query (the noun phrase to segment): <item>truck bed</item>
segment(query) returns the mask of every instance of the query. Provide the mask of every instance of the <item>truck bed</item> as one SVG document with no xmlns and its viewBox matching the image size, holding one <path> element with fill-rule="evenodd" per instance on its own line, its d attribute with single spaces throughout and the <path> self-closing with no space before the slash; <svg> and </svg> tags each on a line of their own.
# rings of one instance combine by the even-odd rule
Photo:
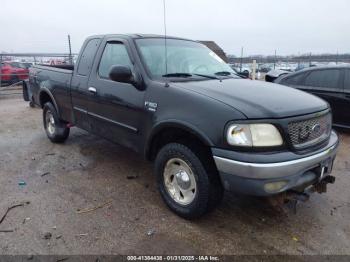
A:
<svg viewBox="0 0 350 262">
<path fill-rule="evenodd" d="M 61 114 L 65 117 L 69 114 L 72 109 L 71 107 L 70 90 L 70 85 L 73 73 L 74 65 L 57 65 L 53 66 L 43 65 L 36 65 L 31 67 L 29 76 L 30 88 L 32 99 L 31 99 L 35 104 L 43 106 L 41 102 L 40 90 L 46 89 L 50 91 L 53 96 L 57 98 L 57 105 L 61 110 Z"/>
<path fill-rule="evenodd" d="M 38 65 L 48 67 L 55 68 L 64 69 L 72 71 L 74 71 L 74 65 L 63 64 L 59 65 L 48 65 L 40 64 Z"/>
<path fill-rule="evenodd" d="M 33 69 L 33 70 L 38 69 L 46 70 L 50 71 L 54 71 L 66 73 L 72 73 L 74 70 L 74 65 L 51 65 L 37 64 L 30 68 L 30 70 Z"/>
</svg>

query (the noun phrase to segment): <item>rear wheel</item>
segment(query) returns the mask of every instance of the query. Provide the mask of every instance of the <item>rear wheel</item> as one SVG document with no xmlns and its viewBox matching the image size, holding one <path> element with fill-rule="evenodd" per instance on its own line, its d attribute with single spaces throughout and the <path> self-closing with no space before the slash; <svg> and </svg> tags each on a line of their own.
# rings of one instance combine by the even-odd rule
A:
<svg viewBox="0 0 350 262">
<path fill-rule="evenodd" d="M 155 173 L 157 177 L 157 181 L 159 190 L 163 199 L 169 208 L 178 215 L 187 219 L 192 219 L 200 217 L 211 210 L 219 204 L 223 196 L 223 189 L 217 174 L 216 170 L 211 169 L 203 163 L 210 162 L 208 159 L 204 159 L 194 150 L 182 144 L 176 143 L 171 143 L 164 146 L 157 155 L 155 163 Z"/>
<path fill-rule="evenodd" d="M 49 102 L 44 105 L 43 112 L 43 121 L 45 130 L 48 137 L 52 142 L 57 143 L 61 143 L 65 141 L 68 138 L 70 130 L 63 121 L 60 120 L 58 116 L 56 108 L 54 107 L 52 103 Z"/>
</svg>

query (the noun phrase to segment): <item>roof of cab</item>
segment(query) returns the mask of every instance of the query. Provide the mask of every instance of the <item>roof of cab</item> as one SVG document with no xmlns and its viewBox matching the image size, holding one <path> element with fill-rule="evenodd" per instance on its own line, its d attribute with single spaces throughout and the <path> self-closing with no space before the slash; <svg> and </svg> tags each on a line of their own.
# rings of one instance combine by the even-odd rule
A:
<svg viewBox="0 0 350 262">
<path fill-rule="evenodd" d="M 165 38 L 165 36 L 164 35 L 150 34 L 140 34 L 135 33 L 131 34 L 113 34 L 95 35 L 89 36 L 88 39 L 93 38 L 100 38 L 113 37 L 130 38 L 134 39 L 147 38 Z M 189 41 L 193 41 L 197 42 L 197 41 L 190 39 L 183 38 L 179 37 L 171 36 L 166 36 L 166 38 L 173 39 L 185 40 Z"/>
</svg>

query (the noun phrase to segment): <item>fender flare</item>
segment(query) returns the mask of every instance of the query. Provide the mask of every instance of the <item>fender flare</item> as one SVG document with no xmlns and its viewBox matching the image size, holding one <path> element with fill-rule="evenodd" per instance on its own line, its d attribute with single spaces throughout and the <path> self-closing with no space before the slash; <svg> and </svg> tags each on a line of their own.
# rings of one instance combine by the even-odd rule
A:
<svg viewBox="0 0 350 262">
<path fill-rule="evenodd" d="M 52 94 L 49 89 L 45 87 L 41 87 L 40 91 L 39 92 L 39 102 L 41 107 L 43 108 L 43 106 L 45 105 L 41 104 L 40 98 L 43 93 L 44 93 L 50 96 L 51 100 L 52 101 L 57 112 L 60 117 L 60 114 L 59 109 L 53 95 Z"/>
<path fill-rule="evenodd" d="M 172 128 L 170 127 L 178 128 L 191 133 L 194 135 L 206 145 L 211 147 L 215 145 L 214 144 L 208 136 L 203 132 L 195 126 L 187 122 L 179 120 L 174 119 L 170 119 L 168 120 L 164 120 L 157 123 L 153 126 L 152 130 L 147 138 L 146 143 L 145 151 L 144 152 L 147 159 L 152 147 L 152 143 L 156 135 L 160 132 L 166 128 Z"/>
</svg>

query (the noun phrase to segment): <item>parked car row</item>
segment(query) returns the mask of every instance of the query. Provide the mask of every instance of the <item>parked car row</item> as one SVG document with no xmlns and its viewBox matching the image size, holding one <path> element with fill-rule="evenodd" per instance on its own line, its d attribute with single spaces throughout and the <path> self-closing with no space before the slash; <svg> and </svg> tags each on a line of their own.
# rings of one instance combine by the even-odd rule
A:
<svg viewBox="0 0 350 262">
<path fill-rule="evenodd" d="M 229 65 L 236 74 L 243 78 L 250 78 L 252 79 L 253 70 L 248 67 L 238 67 L 232 64 L 229 64 Z M 255 78 L 258 79 L 260 79 L 260 74 L 265 72 L 266 68 L 257 68 L 255 72 L 256 72 Z"/>
<path fill-rule="evenodd" d="M 6 61 L 1 63 L 1 83 L 10 84 L 12 84 L 28 79 L 29 75 L 29 67 L 32 65 L 29 63 L 25 63 L 9 61 Z"/>
</svg>

